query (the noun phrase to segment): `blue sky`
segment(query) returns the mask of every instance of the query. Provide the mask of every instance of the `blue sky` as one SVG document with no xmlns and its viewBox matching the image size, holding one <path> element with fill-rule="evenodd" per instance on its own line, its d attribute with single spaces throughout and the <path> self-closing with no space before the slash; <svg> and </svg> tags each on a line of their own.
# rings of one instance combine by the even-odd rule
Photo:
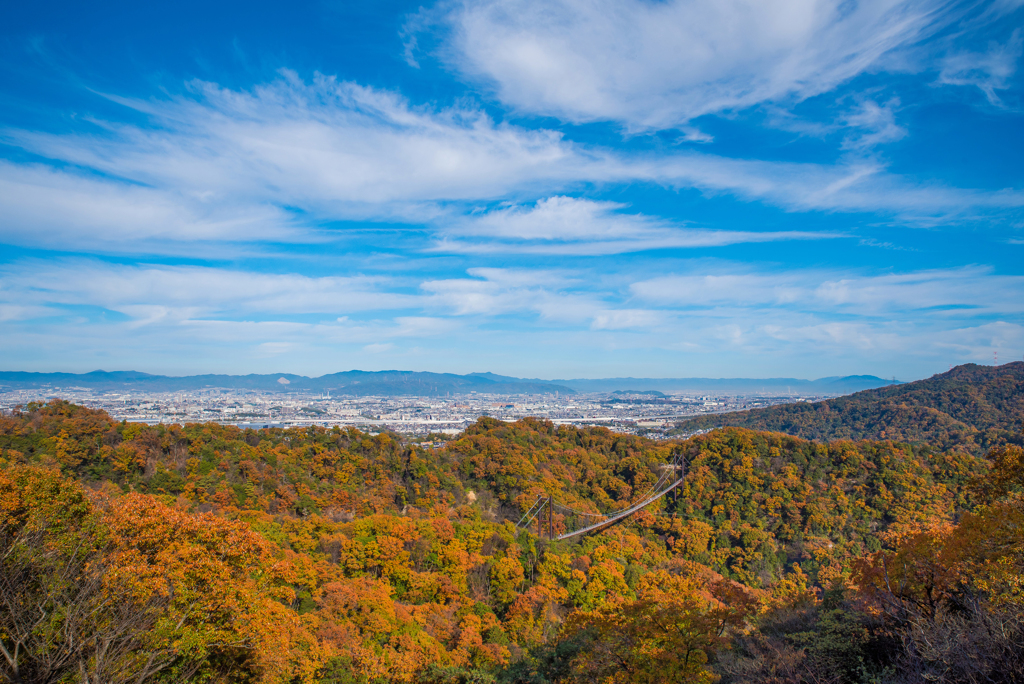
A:
<svg viewBox="0 0 1024 684">
<path fill-rule="evenodd" d="M 531 377 L 814 377 L 865 373 L 915 380 L 959 363 L 1019 360 L 1024 354 L 1024 1 L 852 0 L 483 0 L 458 2 L 5 3 L 0 14 L 0 352 L 7 370 L 72 371 L 131 369 L 167 374 L 275 372 L 318 374 L 358 368 L 500 373 Z"/>
</svg>

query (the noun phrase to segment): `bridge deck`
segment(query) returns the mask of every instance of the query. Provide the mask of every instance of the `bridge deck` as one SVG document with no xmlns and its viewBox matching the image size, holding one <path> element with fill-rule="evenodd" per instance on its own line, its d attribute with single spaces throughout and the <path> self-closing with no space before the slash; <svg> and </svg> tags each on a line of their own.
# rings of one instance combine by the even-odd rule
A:
<svg viewBox="0 0 1024 684">
<path fill-rule="evenodd" d="M 656 483 L 651 486 L 650 493 L 641 501 L 623 510 L 603 518 L 599 521 L 583 528 L 555 536 L 555 540 L 565 540 L 595 531 L 612 525 L 658 500 L 683 483 L 686 463 L 682 455 L 677 455 L 672 462 L 658 467 L 662 471 L 662 475 Z M 528 529 L 529 525 L 548 507 L 550 515 L 552 509 L 557 507 L 578 515 L 597 517 L 593 514 L 575 510 L 559 504 L 554 504 L 551 496 L 540 495 L 534 503 L 525 513 L 517 524 L 518 528 Z M 665 483 L 670 477 L 669 473 L 678 471 L 679 475 L 673 483 L 661 490 Z M 538 536 L 540 533 L 540 527 L 538 522 Z"/>
<path fill-rule="evenodd" d="M 678 479 L 665 489 L 640 503 L 633 506 L 590 526 L 565 534 L 556 537 L 557 540 L 564 540 L 609 526 L 630 515 L 659 499 L 682 483 L 683 479 Z"/>
</svg>

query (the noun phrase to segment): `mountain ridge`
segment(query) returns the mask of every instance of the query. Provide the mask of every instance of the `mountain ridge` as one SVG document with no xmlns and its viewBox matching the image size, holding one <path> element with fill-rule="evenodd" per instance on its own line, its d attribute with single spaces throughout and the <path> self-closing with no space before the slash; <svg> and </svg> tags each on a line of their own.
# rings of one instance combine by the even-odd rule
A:
<svg viewBox="0 0 1024 684">
<path fill-rule="evenodd" d="M 82 386 L 105 391 L 136 389 L 154 391 L 193 391 L 207 389 L 255 390 L 269 392 L 305 391 L 310 392 L 332 392 L 359 396 L 374 395 L 405 395 L 436 396 L 452 393 L 490 392 L 510 394 L 574 393 L 571 388 L 548 382 L 534 381 L 498 382 L 484 377 L 412 371 L 369 371 L 351 370 L 313 378 L 289 373 L 235 375 L 209 374 L 186 376 L 164 376 L 131 371 L 94 371 L 82 374 L 9 371 L 0 372 L 0 388 L 27 389 L 59 385 L 66 386 Z"/>
<path fill-rule="evenodd" d="M 876 376 L 862 375 L 840 377 L 834 376 L 813 380 L 790 378 L 620 378 L 547 380 L 535 378 L 519 378 L 486 372 L 460 374 L 394 370 L 376 371 L 351 370 L 312 377 L 288 373 L 231 375 L 227 374 L 204 374 L 185 376 L 167 376 L 135 371 L 109 371 L 98 370 L 85 373 L 50 373 L 19 371 L 0 371 L 0 388 L 23 389 L 78 386 L 104 391 L 133 389 L 155 391 L 191 391 L 215 388 L 275 392 L 300 391 L 358 395 L 407 395 L 434 396 L 475 392 L 509 394 L 528 394 L 633 391 L 793 394 L 846 394 L 857 390 L 882 386 L 890 382 Z"/>
<path fill-rule="evenodd" d="M 797 437 L 825 442 L 837 439 L 887 439 L 915 444 L 928 442 L 942 449 L 960 445 L 970 448 L 983 448 L 1005 441 L 1024 441 L 1024 362 L 1017 361 L 999 366 L 962 365 L 930 378 L 903 384 L 866 390 L 845 396 L 812 403 L 796 403 L 685 419 L 676 424 L 675 434 L 728 426 L 785 433 Z"/>
</svg>

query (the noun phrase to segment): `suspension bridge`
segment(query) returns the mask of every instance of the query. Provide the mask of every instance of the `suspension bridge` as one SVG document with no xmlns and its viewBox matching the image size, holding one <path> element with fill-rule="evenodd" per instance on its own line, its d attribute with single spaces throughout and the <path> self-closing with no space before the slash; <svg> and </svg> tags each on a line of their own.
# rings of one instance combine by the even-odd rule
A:
<svg viewBox="0 0 1024 684">
<path fill-rule="evenodd" d="M 543 528 L 547 526 L 548 538 L 555 540 L 563 540 L 595 532 L 615 524 L 660 499 L 683 483 L 686 463 L 682 455 L 676 455 L 670 463 L 660 466 L 661 472 L 659 479 L 632 504 L 625 509 L 607 514 L 598 514 L 581 511 L 555 502 L 552 496 L 541 495 L 520 519 L 516 526 L 522 529 L 529 529 L 535 521 L 538 537 L 543 536 Z"/>
</svg>

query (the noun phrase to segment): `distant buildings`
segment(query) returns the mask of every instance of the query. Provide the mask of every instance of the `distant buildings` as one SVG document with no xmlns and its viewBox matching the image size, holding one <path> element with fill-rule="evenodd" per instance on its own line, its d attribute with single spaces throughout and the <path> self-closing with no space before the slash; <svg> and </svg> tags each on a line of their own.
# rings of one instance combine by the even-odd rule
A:
<svg viewBox="0 0 1024 684">
<path fill-rule="evenodd" d="M 409 435 L 456 434 L 484 415 L 510 422 L 532 416 L 559 424 L 604 426 L 615 431 L 659 437 L 672 428 L 677 419 L 704 413 L 716 413 L 797 401 L 816 400 L 826 397 L 741 395 L 733 396 L 703 396 L 642 394 L 508 395 L 474 393 L 445 397 L 332 397 L 328 394 L 275 393 L 212 388 L 188 392 L 181 391 L 151 394 L 99 392 L 79 387 L 48 387 L 39 389 L 0 391 L 0 410 L 9 411 L 20 404 L 57 397 L 106 411 L 116 419 L 154 424 L 212 422 L 237 425 L 242 428 L 297 427 L 313 425 L 351 427 L 370 432 L 391 431 Z"/>
</svg>

